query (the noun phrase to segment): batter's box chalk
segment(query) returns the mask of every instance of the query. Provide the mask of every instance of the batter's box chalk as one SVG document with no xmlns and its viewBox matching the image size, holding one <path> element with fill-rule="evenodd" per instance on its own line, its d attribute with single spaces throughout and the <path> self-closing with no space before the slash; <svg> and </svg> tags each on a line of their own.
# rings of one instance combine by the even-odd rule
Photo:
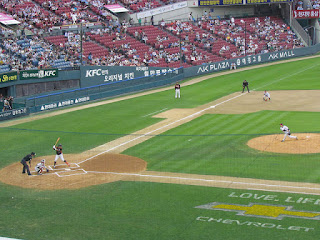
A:
<svg viewBox="0 0 320 240">
<path fill-rule="evenodd" d="M 87 174 L 87 172 L 83 169 L 70 170 L 72 169 L 64 171 L 56 172 L 57 176 L 61 177 L 65 177 L 78 175 Z"/>
</svg>

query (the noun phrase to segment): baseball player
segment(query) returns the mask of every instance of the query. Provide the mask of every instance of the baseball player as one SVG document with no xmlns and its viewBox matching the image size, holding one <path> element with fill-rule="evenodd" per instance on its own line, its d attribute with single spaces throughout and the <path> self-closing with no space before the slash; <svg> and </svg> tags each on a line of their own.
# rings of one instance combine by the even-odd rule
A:
<svg viewBox="0 0 320 240">
<path fill-rule="evenodd" d="M 249 94 L 250 93 L 248 85 L 250 84 L 245 80 L 244 80 L 242 84 L 243 87 L 242 94 L 244 91 L 246 87 Z"/>
<path fill-rule="evenodd" d="M 54 162 L 54 169 L 56 165 L 56 162 L 58 159 L 59 158 L 64 162 L 70 167 L 70 165 L 64 158 L 62 151 L 62 146 L 60 143 L 57 148 L 54 144 L 53 146 L 53 150 L 57 151 L 56 152 L 56 154 Z"/>
<path fill-rule="evenodd" d="M 270 95 L 270 94 L 265 90 L 263 98 L 264 101 L 268 101 L 269 100 L 270 101 L 271 100 Z"/>
<path fill-rule="evenodd" d="M 287 136 L 289 136 L 289 138 L 293 138 L 297 140 L 299 139 L 295 136 L 292 136 L 289 128 L 281 123 L 280 126 L 280 130 L 284 132 L 285 134 L 283 140 L 280 142 L 284 142 Z"/>
<path fill-rule="evenodd" d="M 181 87 L 179 83 L 177 82 L 175 85 L 175 98 L 178 98 L 176 97 L 180 98 L 180 87 Z"/>
<path fill-rule="evenodd" d="M 31 152 L 31 153 L 27 155 L 21 160 L 21 165 L 22 163 L 23 167 L 22 173 L 24 174 L 27 169 L 28 176 L 29 175 L 33 175 L 30 172 L 29 167 L 27 163 L 28 161 L 31 168 L 31 162 L 32 158 L 36 155 L 34 152 Z"/>
<path fill-rule="evenodd" d="M 45 159 L 42 159 L 40 163 L 38 163 L 35 167 L 35 171 L 39 174 L 37 175 L 42 175 L 42 174 L 46 169 L 46 172 L 49 172 L 49 170 L 45 165 Z"/>
</svg>

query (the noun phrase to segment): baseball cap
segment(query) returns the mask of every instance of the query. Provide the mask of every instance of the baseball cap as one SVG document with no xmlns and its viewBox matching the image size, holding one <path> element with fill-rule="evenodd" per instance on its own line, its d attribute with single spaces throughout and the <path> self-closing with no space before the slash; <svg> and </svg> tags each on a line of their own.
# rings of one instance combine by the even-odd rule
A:
<svg viewBox="0 0 320 240">
<path fill-rule="evenodd" d="M 36 155 L 36 153 L 35 152 L 31 152 L 31 155 Z"/>
</svg>

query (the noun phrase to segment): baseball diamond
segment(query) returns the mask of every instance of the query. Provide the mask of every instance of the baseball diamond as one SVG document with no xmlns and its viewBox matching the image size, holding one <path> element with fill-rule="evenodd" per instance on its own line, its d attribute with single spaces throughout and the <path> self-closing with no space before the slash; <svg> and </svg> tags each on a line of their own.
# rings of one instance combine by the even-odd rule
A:
<svg viewBox="0 0 320 240">
<path fill-rule="evenodd" d="M 80 239 L 207 239 L 215 235 L 217 239 L 315 239 L 319 234 L 318 221 L 310 217 L 298 217 L 306 213 L 319 213 L 320 197 L 320 185 L 318 156 L 320 152 L 320 128 L 317 123 L 320 117 L 320 106 L 316 103 L 320 96 L 320 87 L 318 79 L 320 61 L 318 57 L 313 57 L 232 70 L 181 82 L 183 93 L 180 100 L 174 99 L 172 86 L 47 113 L 35 114 L 28 117 L 0 123 L 0 130 L 7 138 L 8 148 L 4 155 L 5 159 L 0 166 L 0 188 L 6 207 L 3 222 L 9 225 L 0 235 L 24 239 L 66 239 L 72 239 L 76 236 Z M 21 173 L 21 153 L 37 152 L 32 164 L 44 159 L 49 171 L 37 176 L 31 168 L 31 177 Z M 54 167 L 55 156 L 51 146 L 58 140 L 63 144 L 64 158 L 70 166 L 59 160 Z M 282 143 L 283 133 L 278 129 L 281 122 L 288 124 L 298 140 L 288 138 Z M 31 223 L 14 234 L 16 221 L 21 224 L 27 219 Z M 250 93 L 242 91 L 242 79 L 247 79 L 250 84 Z M 272 95 L 272 101 L 261 101 L 265 88 Z M 32 224 L 41 230 L 38 236 L 34 236 Z M 220 203 L 213 211 L 209 211 L 212 203 Z M 250 213 L 237 213 L 252 206 Z M 26 211 L 29 216 L 25 218 L 19 209 Z M 82 226 L 90 226 L 90 233 Z M 286 217 L 294 212 L 296 217 Z M 300 83 L 305 75 L 307 80 Z"/>
<path fill-rule="evenodd" d="M 127 179 L 128 177 L 136 181 L 141 178 L 145 181 L 148 177 L 153 181 L 153 175 L 158 176 L 159 182 L 166 182 L 169 177 L 168 173 L 162 172 L 157 173 L 146 171 L 147 167 L 147 163 L 141 159 L 120 154 L 125 150 L 149 139 L 170 129 L 178 126 L 199 117 L 204 114 L 240 114 L 268 110 L 315 111 L 320 112 L 320 106 L 314 106 L 314 99 L 320 98 L 320 90 L 296 91 L 276 91 L 273 93 L 274 97 L 274 101 L 268 105 L 262 104 L 258 100 L 261 95 L 261 91 L 256 91 L 251 94 L 245 94 L 235 93 L 225 97 L 193 109 L 173 109 L 156 114 L 152 117 L 166 119 L 151 126 L 136 132 L 131 135 L 120 138 L 77 155 L 69 155 L 65 158 L 76 166 L 71 167 L 72 171 L 80 171 L 87 176 L 76 176 L 77 174 L 69 172 L 65 173 L 66 166 L 59 165 L 50 175 L 44 179 L 30 179 L 27 183 L 23 181 L 17 169 L 21 165 L 17 164 L 11 165 L 1 170 L 0 180 L 6 183 L 23 187 L 30 187 L 44 189 L 79 188 L 98 184 Z M 298 133 L 300 141 L 287 141 L 284 146 L 279 144 L 282 138 L 280 134 L 274 135 L 266 135 L 256 138 L 251 139 L 247 144 L 251 147 L 263 151 L 296 154 L 320 153 L 320 134 L 308 133 Z M 179 177 L 169 181 L 186 184 L 197 184 L 202 185 L 201 180 L 198 180 L 199 176 L 193 177 L 191 174 L 183 183 Z M 310 187 L 306 187 L 301 191 L 304 193 L 309 191 L 314 194 Z M 251 184 L 245 185 L 242 182 L 240 187 L 245 189 L 249 186 L 252 188 Z M 67 180 L 63 179 L 59 180 L 60 176 L 70 176 Z M 205 181 L 211 179 L 206 176 L 200 176 Z M 53 159 L 53 156 L 46 156 L 40 158 Z M 213 180 L 209 186 L 216 186 Z M 76 182 L 69 185 L 64 182 Z M 320 188 L 320 185 L 315 184 L 315 188 Z M 141 175 L 129 174 L 126 173 L 138 173 Z M 278 102 L 286 102 L 279 106 Z M 293 94 L 297 99 L 290 98 Z M 100 174 L 105 172 L 105 177 Z M 265 187 L 266 191 L 271 188 Z M 291 191 L 298 191 L 293 188 Z M 291 184 L 295 187 L 295 182 Z M 63 175 L 59 174 L 63 171 Z M 51 165 L 54 165 L 51 160 Z"/>
</svg>

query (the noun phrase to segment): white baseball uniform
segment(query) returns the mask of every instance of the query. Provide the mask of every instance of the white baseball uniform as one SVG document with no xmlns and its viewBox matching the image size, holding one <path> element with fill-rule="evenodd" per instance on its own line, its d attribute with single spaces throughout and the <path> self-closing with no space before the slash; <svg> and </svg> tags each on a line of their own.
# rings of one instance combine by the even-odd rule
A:
<svg viewBox="0 0 320 240">
<path fill-rule="evenodd" d="M 41 174 L 46 167 L 45 166 L 44 162 L 42 162 L 38 163 L 35 167 L 35 171 L 40 174 Z"/>
<path fill-rule="evenodd" d="M 270 101 L 270 94 L 267 92 L 265 92 L 264 95 L 264 100 L 266 101 L 268 98 Z"/>
<path fill-rule="evenodd" d="M 290 138 L 299 139 L 295 136 L 292 136 L 290 131 L 288 127 L 284 125 L 281 125 L 280 130 L 284 132 L 285 134 L 283 139 L 282 142 L 284 142 L 287 136 Z"/>
</svg>

